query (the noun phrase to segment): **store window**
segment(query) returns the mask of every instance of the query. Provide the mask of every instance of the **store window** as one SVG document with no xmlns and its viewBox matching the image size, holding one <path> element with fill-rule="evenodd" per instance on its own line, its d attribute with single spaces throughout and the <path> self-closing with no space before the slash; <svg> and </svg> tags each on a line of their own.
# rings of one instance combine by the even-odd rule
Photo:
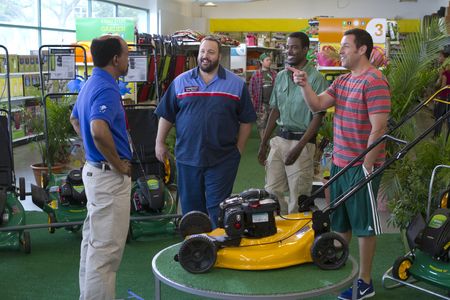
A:
<svg viewBox="0 0 450 300">
<path fill-rule="evenodd" d="M 116 15 L 116 5 L 111 3 L 99 1 L 92 1 L 92 17 L 115 17 Z"/>
<path fill-rule="evenodd" d="M 55 44 L 68 44 L 75 43 L 76 41 L 76 36 L 75 32 L 66 32 L 51 30 L 42 30 L 42 45 Z"/>
<path fill-rule="evenodd" d="M 137 28 L 139 32 L 148 32 L 147 24 L 148 18 L 148 16 L 147 11 L 130 7 L 123 6 L 119 5 L 118 8 L 118 17 L 133 17 L 137 20 L 136 21 Z"/>
<path fill-rule="evenodd" d="M 67 44 L 75 42 L 76 18 L 97 17 L 134 17 L 137 23 L 137 27 L 140 32 L 148 32 L 148 20 L 149 14 L 147 10 L 120 4 L 108 1 L 94 0 L 0 0 L 0 44 L 6 46 L 10 54 L 30 54 L 30 50 L 34 50 L 38 49 L 40 45 L 53 44 Z M 39 10 L 39 3 L 41 6 Z"/>
<path fill-rule="evenodd" d="M 38 0 L 23 0 L 19 1 L 15 0 L 0 0 L 0 23 L 7 24 L 19 25 L 36 26 L 38 25 Z"/>
<path fill-rule="evenodd" d="M 41 19 L 42 27 L 54 28 L 75 29 L 75 19 L 81 17 L 88 17 L 88 0 L 41 0 L 42 5 L 41 12 Z"/>
<path fill-rule="evenodd" d="M 38 48 L 38 30 L 36 29 L 17 28 L 0 26 L 0 44 L 6 46 L 10 54 L 30 54 L 30 50 Z"/>
</svg>

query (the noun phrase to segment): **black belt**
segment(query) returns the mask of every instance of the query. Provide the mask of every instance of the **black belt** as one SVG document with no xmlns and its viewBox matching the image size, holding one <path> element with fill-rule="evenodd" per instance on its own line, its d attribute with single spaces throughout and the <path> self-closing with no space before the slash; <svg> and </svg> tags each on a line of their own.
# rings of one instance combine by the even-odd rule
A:
<svg viewBox="0 0 450 300">
<path fill-rule="evenodd" d="M 295 132 L 280 128 L 277 135 L 282 138 L 289 140 L 299 140 L 303 137 L 304 133 L 305 132 Z M 315 144 L 316 142 L 316 138 L 315 136 L 307 143 L 310 143 Z"/>
<path fill-rule="evenodd" d="M 110 163 L 104 162 L 99 162 L 87 161 L 88 164 L 96 168 L 100 169 L 104 171 L 108 171 L 112 170 L 109 164 Z"/>
</svg>

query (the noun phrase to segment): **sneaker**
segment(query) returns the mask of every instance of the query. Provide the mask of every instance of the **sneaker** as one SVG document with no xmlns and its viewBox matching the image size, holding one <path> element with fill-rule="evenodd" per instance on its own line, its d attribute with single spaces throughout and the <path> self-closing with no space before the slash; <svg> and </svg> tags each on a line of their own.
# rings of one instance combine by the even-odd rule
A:
<svg viewBox="0 0 450 300">
<path fill-rule="evenodd" d="M 372 297 L 375 295 L 375 294 L 372 281 L 371 279 L 370 284 L 365 283 L 362 279 L 358 279 L 357 283 L 358 289 L 356 295 L 356 299 L 364 299 Z M 338 297 L 338 299 L 347 300 L 351 300 L 352 298 L 352 287 L 350 287 L 350 288 L 341 293 Z"/>
</svg>

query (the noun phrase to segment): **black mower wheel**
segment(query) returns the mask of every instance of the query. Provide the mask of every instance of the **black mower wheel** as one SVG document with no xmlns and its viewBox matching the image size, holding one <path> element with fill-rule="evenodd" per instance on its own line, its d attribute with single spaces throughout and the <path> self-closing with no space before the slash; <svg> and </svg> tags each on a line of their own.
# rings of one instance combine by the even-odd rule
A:
<svg viewBox="0 0 450 300">
<path fill-rule="evenodd" d="M 23 251 L 27 254 L 31 253 L 31 239 L 30 234 L 28 231 L 24 231 L 21 236 L 20 242 L 20 246 Z"/>
<path fill-rule="evenodd" d="M 315 240 L 311 249 L 311 255 L 314 263 L 320 268 L 326 270 L 332 270 L 341 268 L 347 260 L 349 253 L 348 245 L 344 239 L 339 235 L 333 232 L 328 232 L 318 236 Z"/>
<path fill-rule="evenodd" d="M 20 177 L 19 180 L 19 199 L 21 200 L 25 200 L 26 196 L 26 192 L 25 179 L 24 177 Z"/>
<path fill-rule="evenodd" d="M 209 271 L 215 264 L 217 257 L 217 251 L 216 247 L 214 243 L 208 236 L 204 235 L 197 235 L 187 239 L 183 242 L 178 253 L 178 260 L 182 267 L 187 271 L 194 274 L 205 273 Z"/>
<path fill-rule="evenodd" d="M 211 232 L 212 230 L 212 224 L 210 219 L 208 215 L 202 212 L 198 211 L 191 211 L 183 216 L 179 224 L 180 235 L 184 238 L 189 235 L 204 233 Z"/>
<path fill-rule="evenodd" d="M 410 269 L 412 265 L 412 261 L 410 258 L 402 256 L 402 257 L 397 258 L 393 265 L 392 270 L 392 274 L 394 278 L 404 281 L 408 280 L 410 276 L 409 269 Z"/>
</svg>

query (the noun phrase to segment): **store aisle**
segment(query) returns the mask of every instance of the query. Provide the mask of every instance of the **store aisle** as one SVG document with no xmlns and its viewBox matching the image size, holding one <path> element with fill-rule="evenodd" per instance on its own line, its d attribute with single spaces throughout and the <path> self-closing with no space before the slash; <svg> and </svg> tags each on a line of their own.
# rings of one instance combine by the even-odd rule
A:
<svg viewBox="0 0 450 300">
<path fill-rule="evenodd" d="M 241 164 L 234 190 L 235 193 L 251 187 L 260 187 L 258 186 L 254 186 L 255 177 L 261 177 L 262 181 L 264 175 L 260 175 L 263 171 L 263 167 L 259 166 L 255 158 L 257 149 L 257 142 L 250 139 L 245 152 L 242 158 Z M 40 156 L 37 148 L 31 143 L 26 145 L 20 146 L 14 148 L 14 159 L 17 182 L 19 177 L 25 177 L 26 183 L 26 192 L 31 191 L 30 183 L 36 184 L 30 165 L 38 161 Z M 388 225 L 390 214 L 388 211 L 379 211 L 380 219 L 384 233 L 395 233 L 400 231 L 398 229 Z M 27 196 L 25 201 L 21 201 L 26 211 L 40 211 L 42 210 L 32 203 L 31 196 Z M 319 206 L 325 206 L 324 199 L 319 199 L 317 202 Z M 243 167 L 248 171 L 242 171 Z M 248 176 L 252 178 L 244 178 Z M 250 175 L 248 174 L 250 169 Z"/>
</svg>

